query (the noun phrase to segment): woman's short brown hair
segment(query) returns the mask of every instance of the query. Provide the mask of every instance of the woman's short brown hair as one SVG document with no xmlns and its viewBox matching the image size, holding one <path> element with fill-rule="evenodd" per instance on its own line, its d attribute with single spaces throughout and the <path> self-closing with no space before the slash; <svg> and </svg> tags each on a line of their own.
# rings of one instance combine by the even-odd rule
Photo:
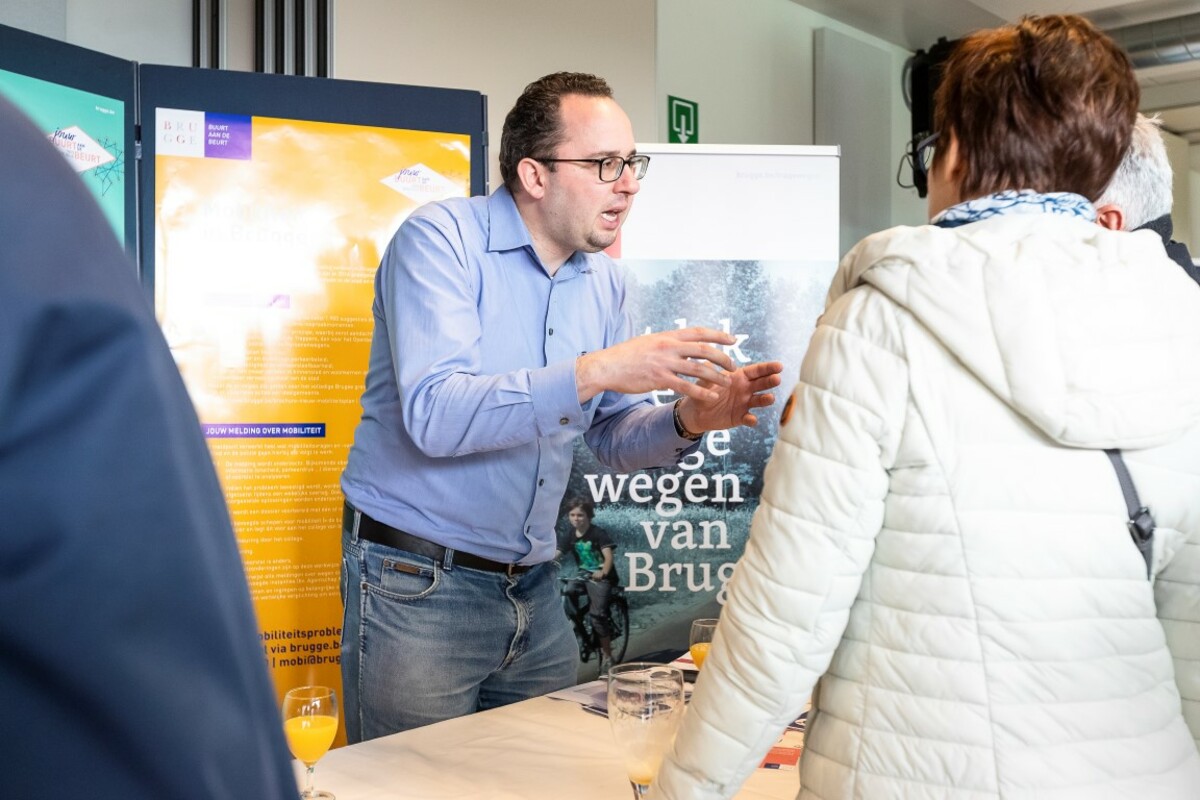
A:
<svg viewBox="0 0 1200 800">
<path fill-rule="evenodd" d="M 935 96 L 935 129 L 940 132 L 942 148 L 935 152 L 935 164 L 949 135 L 957 140 L 961 177 L 960 194 L 965 200 L 1008 189 L 1075 192 L 1093 201 L 1102 193 L 1127 150 L 1139 100 L 1139 91 L 1130 62 L 1123 50 L 1085 18 L 1073 15 L 1024 16 L 1018 23 L 969 35 L 958 44 L 944 66 L 942 81 Z"/>
</svg>

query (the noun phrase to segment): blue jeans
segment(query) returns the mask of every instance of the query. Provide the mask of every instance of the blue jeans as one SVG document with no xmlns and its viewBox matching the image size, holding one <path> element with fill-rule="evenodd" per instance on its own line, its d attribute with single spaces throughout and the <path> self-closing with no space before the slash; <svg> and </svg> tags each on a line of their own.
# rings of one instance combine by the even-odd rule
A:
<svg viewBox="0 0 1200 800">
<path fill-rule="evenodd" d="M 358 511 L 343 529 L 342 596 L 345 605 L 341 661 L 345 725 L 350 744 L 545 694 L 576 683 L 576 641 L 561 610 L 556 567 L 550 561 L 515 577 L 451 565 L 358 538 Z"/>
</svg>

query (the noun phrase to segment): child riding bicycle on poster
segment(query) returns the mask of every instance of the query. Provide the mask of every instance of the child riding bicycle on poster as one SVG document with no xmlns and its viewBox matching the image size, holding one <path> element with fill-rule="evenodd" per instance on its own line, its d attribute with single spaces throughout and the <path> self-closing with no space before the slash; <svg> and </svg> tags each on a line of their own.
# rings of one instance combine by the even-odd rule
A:
<svg viewBox="0 0 1200 800">
<path fill-rule="evenodd" d="M 609 627 L 609 602 L 612 590 L 619 582 L 613 555 L 615 545 L 610 536 L 603 528 L 593 525 L 594 504 L 586 498 L 579 497 L 568 500 L 567 509 L 568 528 L 558 536 L 556 560 L 569 551 L 573 555 L 577 566 L 576 578 L 567 581 L 563 592 L 565 611 L 577 628 L 581 630 L 584 613 L 588 614 L 601 648 L 600 674 L 605 674 L 612 663 L 611 631 Z"/>
</svg>

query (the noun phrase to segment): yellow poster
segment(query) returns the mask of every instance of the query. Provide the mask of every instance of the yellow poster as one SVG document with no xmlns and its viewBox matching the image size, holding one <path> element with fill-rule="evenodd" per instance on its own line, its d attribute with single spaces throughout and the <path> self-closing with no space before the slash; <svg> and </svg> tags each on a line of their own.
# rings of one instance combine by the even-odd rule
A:
<svg viewBox="0 0 1200 800">
<path fill-rule="evenodd" d="M 384 248 L 403 218 L 426 201 L 470 194 L 470 140 L 463 135 L 159 108 L 155 120 L 155 308 L 203 424 L 232 515 L 259 620 L 263 651 L 281 696 L 290 687 L 316 683 L 340 688 L 339 648 L 342 613 L 339 593 L 341 498 L 339 479 L 358 419 L 372 327 L 373 278 Z"/>
</svg>

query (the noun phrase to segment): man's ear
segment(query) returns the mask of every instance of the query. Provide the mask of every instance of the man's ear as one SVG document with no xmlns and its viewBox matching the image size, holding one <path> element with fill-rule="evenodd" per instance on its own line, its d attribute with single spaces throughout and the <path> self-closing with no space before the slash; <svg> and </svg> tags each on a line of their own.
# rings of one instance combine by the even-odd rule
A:
<svg viewBox="0 0 1200 800">
<path fill-rule="evenodd" d="M 1114 204 L 1106 204 L 1101 206 L 1096 206 L 1097 218 L 1097 223 L 1103 227 L 1110 230 L 1119 231 L 1124 230 L 1124 226 L 1125 220 L 1123 210 L 1118 206 Z"/>
<path fill-rule="evenodd" d="M 534 199 L 540 199 L 544 196 L 546 189 L 546 179 L 547 167 L 531 158 L 525 158 L 519 162 L 516 169 L 518 180 L 523 190 Z"/>
</svg>

